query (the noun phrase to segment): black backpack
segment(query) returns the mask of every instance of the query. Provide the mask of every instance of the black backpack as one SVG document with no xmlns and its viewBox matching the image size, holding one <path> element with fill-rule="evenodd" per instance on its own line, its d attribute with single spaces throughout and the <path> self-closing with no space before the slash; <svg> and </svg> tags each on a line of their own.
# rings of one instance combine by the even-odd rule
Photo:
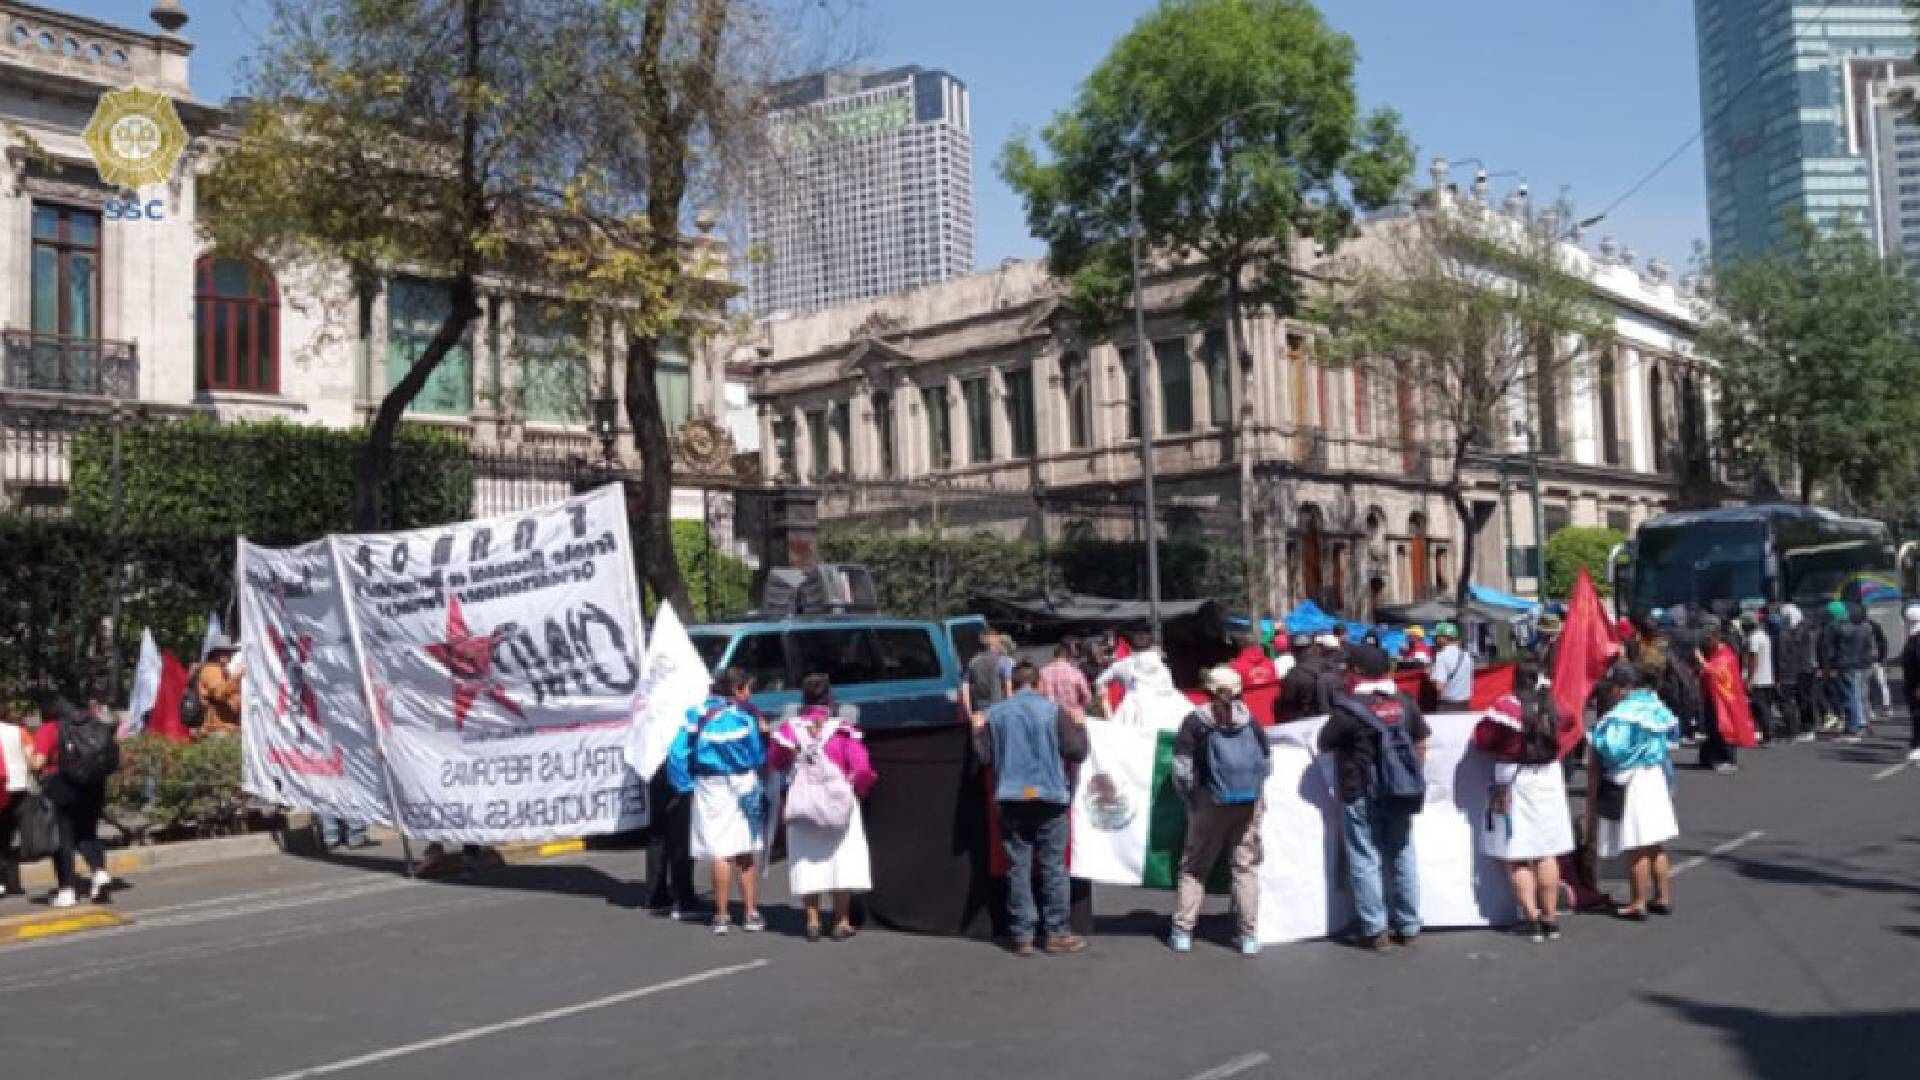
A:
<svg viewBox="0 0 1920 1080">
<path fill-rule="evenodd" d="M 205 664 L 196 664 L 190 671 L 187 679 L 186 688 L 178 706 L 178 717 L 183 726 L 191 731 L 197 731 L 204 722 L 206 711 L 205 703 L 198 689 L 199 676 Z"/>
<path fill-rule="evenodd" d="M 1522 706 L 1522 723 L 1521 736 L 1523 764 L 1536 765 L 1552 763 L 1559 759 L 1559 737 L 1557 712 L 1550 697 L 1538 691 L 1517 696 Z"/>
<path fill-rule="evenodd" d="M 116 772 L 120 765 L 120 752 L 114 727 L 110 724 L 89 719 L 61 721 L 59 725 L 59 752 L 57 766 L 59 776 L 71 785 L 90 786 L 101 783 Z"/>
</svg>

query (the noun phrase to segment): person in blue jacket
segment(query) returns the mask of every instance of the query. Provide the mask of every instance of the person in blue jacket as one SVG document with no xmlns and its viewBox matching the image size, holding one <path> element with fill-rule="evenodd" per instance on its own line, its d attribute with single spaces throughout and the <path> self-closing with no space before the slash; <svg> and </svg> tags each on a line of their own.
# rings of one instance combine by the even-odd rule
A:
<svg viewBox="0 0 1920 1080">
<path fill-rule="evenodd" d="M 743 908 L 742 929 L 752 934 L 766 928 L 757 906 L 758 877 L 754 865 L 766 842 L 767 809 L 762 774 L 766 759 L 766 739 L 758 713 L 747 703 L 752 689 L 751 677 L 737 667 L 730 667 L 715 678 L 709 698 L 698 708 L 690 709 L 683 729 L 676 735 L 667 759 L 668 780 L 677 792 L 693 795 L 690 856 L 711 861 L 714 897 L 713 933 L 724 936 L 730 929 L 730 894 L 733 878 L 738 878 Z"/>
</svg>

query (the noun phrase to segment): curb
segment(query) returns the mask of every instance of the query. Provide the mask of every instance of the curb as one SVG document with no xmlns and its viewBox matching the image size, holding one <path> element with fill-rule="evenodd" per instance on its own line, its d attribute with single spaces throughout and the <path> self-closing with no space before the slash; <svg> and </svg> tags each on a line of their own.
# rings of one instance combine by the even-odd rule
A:
<svg viewBox="0 0 1920 1080">
<path fill-rule="evenodd" d="M 132 920 L 107 908 L 91 906 L 27 914 L 0 920 L 0 945 L 22 943 L 94 930 L 126 925 Z"/>
</svg>

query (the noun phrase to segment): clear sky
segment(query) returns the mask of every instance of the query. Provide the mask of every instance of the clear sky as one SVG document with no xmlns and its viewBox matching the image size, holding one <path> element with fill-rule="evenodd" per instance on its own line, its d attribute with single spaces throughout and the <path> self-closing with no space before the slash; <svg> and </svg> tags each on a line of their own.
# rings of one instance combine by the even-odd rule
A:
<svg viewBox="0 0 1920 1080">
<path fill-rule="evenodd" d="M 1684 0 L 1608 0 L 1604 3 L 1523 0 L 1320 0 L 1331 23 L 1356 39 L 1360 55 L 1359 88 L 1365 105 L 1398 108 L 1420 150 L 1420 179 L 1433 155 L 1483 159 L 1491 172 L 1522 174 L 1538 199 L 1566 193 L 1587 216 L 1615 200 L 1697 130 L 1700 123 L 1692 5 Z M 1153 0 L 834 0 L 854 5 L 865 60 L 876 65 L 915 63 L 946 69 L 969 84 L 973 97 L 979 266 L 1041 252 L 1026 230 L 1020 204 L 992 169 L 1000 148 L 1018 127 L 1041 127 Z M 1706 233 L 1702 152 L 1695 144 L 1593 233 L 1615 235 L 1644 258 L 1659 254 L 1680 269 L 1689 263 L 1693 241 Z M 192 20 L 185 33 L 198 44 L 193 66 L 195 95 L 218 102 L 230 94 L 236 61 L 246 54 L 267 20 L 265 0 L 184 0 Z M 37 0 L 45 4 L 131 26 L 148 27 L 149 0 Z M 1495 179 L 1496 197 L 1512 179 Z"/>
</svg>

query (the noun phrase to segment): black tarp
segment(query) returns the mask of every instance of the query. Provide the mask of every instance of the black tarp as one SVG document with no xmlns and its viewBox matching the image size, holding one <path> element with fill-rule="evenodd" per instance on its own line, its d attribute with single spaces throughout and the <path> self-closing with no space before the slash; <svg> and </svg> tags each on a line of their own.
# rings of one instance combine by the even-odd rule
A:
<svg viewBox="0 0 1920 1080">
<path fill-rule="evenodd" d="M 1068 636 L 1090 637 L 1110 631 L 1148 630 L 1152 622 L 1147 602 L 1059 593 L 1043 597 L 1014 597 L 991 593 L 973 596 L 970 610 L 986 617 L 993 627 L 1010 632 L 1021 646 L 1051 645 Z M 1162 639 L 1169 667 L 1178 686 L 1195 686 L 1205 668 L 1229 661 L 1234 654 L 1219 603 L 1209 600 L 1182 600 L 1161 602 Z"/>
</svg>

